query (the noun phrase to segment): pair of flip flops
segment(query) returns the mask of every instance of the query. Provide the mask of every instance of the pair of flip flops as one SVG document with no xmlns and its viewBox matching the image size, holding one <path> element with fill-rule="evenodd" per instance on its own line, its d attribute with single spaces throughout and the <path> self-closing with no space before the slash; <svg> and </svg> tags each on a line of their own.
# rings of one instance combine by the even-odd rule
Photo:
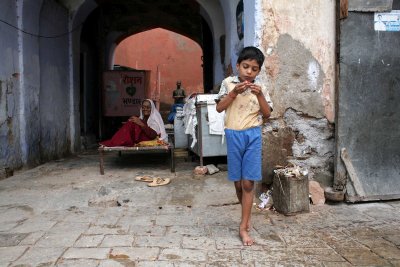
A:
<svg viewBox="0 0 400 267">
<path fill-rule="evenodd" d="M 138 176 L 134 179 L 137 181 L 147 182 L 149 187 L 154 187 L 159 186 L 166 185 L 170 183 L 170 178 L 164 178 L 156 177 L 158 178 L 153 178 L 149 176 Z"/>
</svg>

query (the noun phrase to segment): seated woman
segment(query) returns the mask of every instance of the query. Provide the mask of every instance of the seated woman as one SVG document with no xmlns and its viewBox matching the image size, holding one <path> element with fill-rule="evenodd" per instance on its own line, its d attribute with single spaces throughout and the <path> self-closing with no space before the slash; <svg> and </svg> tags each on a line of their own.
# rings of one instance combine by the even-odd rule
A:
<svg viewBox="0 0 400 267">
<path fill-rule="evenodd" d="M 130 147 L 135 145 L 142 141 L 148 141 L 153 140 L 158 137 L 163 141 L 167 142 L 168 137 L 166 133 L 164 124 L 160 114 L 156 108 L 153 101 L 149 99 L 142 100 L 142 103 L 140 113 L 140 117 L 134 116 L 130 117 L 126 123 L 115 133 L 111 139 L 104 141 L 100 142 L 100 144 L 109 147 L 122 146 L 126 146 Z"/>
</svg>

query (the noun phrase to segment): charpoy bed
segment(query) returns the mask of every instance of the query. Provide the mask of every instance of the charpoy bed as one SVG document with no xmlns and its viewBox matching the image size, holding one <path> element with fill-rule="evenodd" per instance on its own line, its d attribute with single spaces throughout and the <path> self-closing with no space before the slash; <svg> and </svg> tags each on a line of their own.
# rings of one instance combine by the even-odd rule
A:
<svg viewBox="0 0 400 267">
<path fill-rule="evenodd" d="M 175 172 L 174 148 L 174 146 L 171 142 L 169 143 L 164 145 L 154 146 L 145 146 L 123 147 L 125 146 L 111 147 L 103 146 L 103 145 L 98 148 L 99 153 L 100 173 L 100 174 L 104 175 L 104 156 L 105 152 L 118 151 L 120 156 L 121 156 L 122 152 L 137 153 L 142 153 L 140 154 L 147 153 L 167 153 L 169 154 L 170 162 L 170 166 L 171 172 Z"/>
</svg>

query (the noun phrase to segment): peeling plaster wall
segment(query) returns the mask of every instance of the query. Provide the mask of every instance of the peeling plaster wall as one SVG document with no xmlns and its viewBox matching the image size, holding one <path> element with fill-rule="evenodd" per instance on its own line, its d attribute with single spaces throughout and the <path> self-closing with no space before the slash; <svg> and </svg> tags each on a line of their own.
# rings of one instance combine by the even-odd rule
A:
<svg viewBox="0 0 400 267">
<path fill-rule="evenodd" d="M 312 55 L 300 42 L 295 40 L 289 34 L 284 34 L 279 37 L 275 51 L 276 57 L 279 61 L 277 65 L 273 66 L 279 73 L 277 78 L 272 86 L 271 94 L 274 96 L 275 112 L 274 117 L 282 117 L 289 107 L 302 112 L 305 114 L 318 118 L 324 118 L 324 107 L 321 98 L 321 92 L 325 75 L 319 63 Z"/>
<path fill-rule="evenodd" d="M 335 56 L 335 1 L 300 0 L 292 2 L 286 1 L 259 0 L 255 2 L 257 21 L 261 26 L 259 31 L 254 34 L 254 44 L 258 46 L 258 39 L 260 39 L 259 47 L 266 53 L 265 67 L 259 77 L 266 83 L 274 103 L 274 110 L 272 114 L 271 121 L 264 130 L 265 135 L 263 152 L 264 180 L 269 184 L 272 180 L 272 170 L 275 165 L 285 165 L 290 162 L 305 166 L 310 170 L 310 178 L 317 180 L 326 185 L 331 185 L 333 180 L 334 128 L 332 124 L 334 120 Z"/>
<path fill-rule="evenodd" d="M 279 49 L 278 42 L 282 35 L 286 34 L 294 40 L 299 42 L 312 56 L 309 61 L 301 64 L 315 64 L 312 62 L 317 62 L 320 66 L 321 70 L 320 74 L 324 76 L 322 86 L 318 87 L 317 89 L 321 96 L 321 100 L 324 106 L 324 115 L 330 122 L 334 122 L 334 95 L 335 73 L 335 1 L 331 0 L 327 1 L 317 0 L 301 0 L 293 2 L 287 1 L 278 1 L 264 0 L 262 7 L 264 31 L 261 46 L 268 55 L 267 62 L 268 75 L 271 80 L 271 88 L 273 93 L 280 91 L 274 84 L 283 70 L 279 69 L 280 65 L 281 57 L 286 55 L 281 53 L 280 57 L 276 50 Z M 311 71 L 310 76 L 305 77 L 309 82 L 309 87 L 313 87 L 314 75 Z M 287 61 L 292 61 L 293 65 L 299 63 L 289 58 Z M 294 79 L 287 81 L 293 83 Z"/>
</svg>

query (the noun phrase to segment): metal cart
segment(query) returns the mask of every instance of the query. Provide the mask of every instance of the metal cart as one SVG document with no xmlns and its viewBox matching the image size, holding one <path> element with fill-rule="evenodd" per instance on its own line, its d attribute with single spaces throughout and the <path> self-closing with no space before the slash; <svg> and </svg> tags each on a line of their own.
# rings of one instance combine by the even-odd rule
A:
<svg viewBox="0 0 400 267">
<path fill-rule="evenodd" d="M 208 115 L 207 102 L 196 101 L 196 114 L 197 120 L 196 133 L 197 143 L 190 150 L 194 153 L 199 156 L 200 160 L 200 166 L 203 166 L 203 157 L 226 156 L 227 154 L 226 142 L 222 142 L 222 135 L 214 135 L 209 133 Z M 189 135 L 189 145 L 193 139 Z"/>
</svg>

